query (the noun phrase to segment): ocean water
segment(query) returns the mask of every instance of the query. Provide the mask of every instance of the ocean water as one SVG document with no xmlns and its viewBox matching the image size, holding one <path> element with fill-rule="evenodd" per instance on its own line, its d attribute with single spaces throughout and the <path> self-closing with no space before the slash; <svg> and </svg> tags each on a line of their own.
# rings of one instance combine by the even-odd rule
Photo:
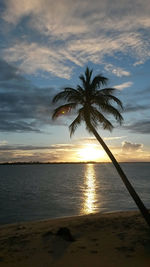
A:
<svg viewBox="0 0 150 267">
<path fill-rule="evenodd" d="M 37 220 L 85 214 L 100 212 L 110 212 L 128 210 L 136 210 L 137 208 L 134 202 L 130 196 L 115 169 L 111 163 L 102 163 L 98 164 L 76 164 L 24 165 L 0 165 L 0 224 L 20 222 L 33 220 Z M 122 163 L 121 165 L 128 178 L 143 201 L 147 208 L 150 208 L 150 163 Z"/>
</svg>

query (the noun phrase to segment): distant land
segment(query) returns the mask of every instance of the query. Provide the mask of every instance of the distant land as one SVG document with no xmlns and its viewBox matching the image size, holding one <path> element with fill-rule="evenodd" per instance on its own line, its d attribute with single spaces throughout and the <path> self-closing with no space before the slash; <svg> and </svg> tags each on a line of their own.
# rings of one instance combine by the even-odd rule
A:
<svg viewBox="0 0 150 267">
<path fill-rule="evenodd" d="M 1 162 L 0 165 L 26 165 L 28 164 L 33 165 L 37 164 L 35 165 L 40 164 L 86 164 L 90 163 L 94 164 L 105 163 L 107 162 L 103 162 L 87 161 L 84 161 L 80 162 Z M 109 161 L 108 163 L 110 163 Z"/>
<path fill-rule="evenodd" d="M 111 163 L 112 165 L 112 162 L 105 162 L 89 161 L 73 162 L 34 162 L 30 161 L 32 162 L 0 162 L 0 165 L 39 165 L 48 164 L 46 165 L 51 164 L 107 164 L 105 163 L 109 164 Z M 134 161 L 132 162 L 118 162 L 121 163 L 150 163 L 150 162 L 137 162 L 139 161 L 135 162 Z"/>
</svg>

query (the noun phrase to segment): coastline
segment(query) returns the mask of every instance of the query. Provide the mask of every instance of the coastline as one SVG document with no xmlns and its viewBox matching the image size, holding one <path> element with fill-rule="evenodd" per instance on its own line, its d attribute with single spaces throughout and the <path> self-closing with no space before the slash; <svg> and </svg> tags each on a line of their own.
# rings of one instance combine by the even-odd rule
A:
<svg viewBox="0 0 150 267">
<path fill-rule="evenodd" d="M 9 224 L 0 226 L 0 263 L 1 267 L 27 267 L 31 266 L 42 267 L 48 266 L 77 267 L 121 267 L 131 266 L 136 267 L 146 267 L 150 266 L 150 231 L 139 211 L 124 211 L 122 212 L 102 213 L 77 216 L 38 221 Z M 58 234 L 61 227 L 69 230 L 70 239 L 63 234 Z"/>
</svg>

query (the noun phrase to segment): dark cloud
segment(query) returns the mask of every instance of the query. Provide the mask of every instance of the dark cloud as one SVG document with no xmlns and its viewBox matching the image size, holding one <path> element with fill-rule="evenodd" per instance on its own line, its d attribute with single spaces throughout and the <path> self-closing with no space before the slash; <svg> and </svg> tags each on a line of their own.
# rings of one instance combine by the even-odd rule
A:
<svg viewBox="0 0 150 267">
<path fill-rule="evenodd" d="M 5 61 L 0 59 L 0 82 L 4 82 L 5 81 L 7 82 L 11 80 L 11 81 L 13 80 L 20 81 L 24 80 L 23 75 L 22 77 L 18 68 L 10 64 Z"/>
<path fill-rule="evenodd" d="M 124 143 L 123 141 L 122 147 L 123 151 L 129 152 L 134 151 L 136 151 L 142 148 L 144 146 L 142 144 L 138 144 L 125 141 Z"/>
<path fill-rule="evenodd" d="M 44 146 L 40 147 L 42 146 L 34 146 L 30 145 L 26 146 L 20 145 L 1 145 L 0 147 L 0 151 L 11 151 L 12 149 L 12 151 L 16 150 L 14 151 L 19 150 L 23 151 L 32 150 L 41 150 L 50 149 L 50 147 Z"/>
<path fill-rule="evenodd" d="M 135 92 L 137 94 L 135 95 L 140 95 L 140 97 L 147 96 L 145 95 L 149 96 L 150 92 L 150 87 L 145 88 L 143 91 L 143 89 Z"/>
<path fill-rule="evenodd" d="M 41 130 L 37 128 L 33 125 L 31 124 L 33 123 L 28 123 L 24 121 L 19 121 L 19 120 L 12 122 L 8 120 L 7 121 L 2 119 L 0 119 L 0 123 L 1 123 L 0 127 L 0 131 L 4 132 L 8 131 L 6 132 L 32 132 L 30 131 L 38 132 L 38 133 L 42 132 Z"/>
<path fill-rule="evenodd" d="M 127 126 L 124 126 L 124 128 L 129 130 L 134 133 L 146 134 L 150 134 L 150 120 L 144 120 L 146 121 L 142 120 L 144 121 L 138 121 L 134 123 Z"/>
<path fill-rule="evenodd" d="M 0 63 L 0 115 L 1 113 L 0 120 L 0 131 L 9 132 L 22 132 L 26 131 L 31 132 L 29 131 L 41 132 L 41 127 L 44 125 L 50 125 L 51 121 L 51 113 L 54 108 L 51 103 L 51 99 L 55 93 L 55 90 L 50 88 L 39 88 L 34 86 L 27 80 L 20 75 L 18 69 L 10 65 L 6 62 L 1 60 Z"/>
<path fill-rule="evenodd" d="M 13 145 L 5 144 L 3 145 L 4 144 L 0 145 L 0 151 L 15 151 L 17 150 L 24 151 L 41 150 L 63 150 L 75 148 L 75 145 L 71 144 L 59 144 L 47 146 L 40 146 L 26 145 L 28 146 L 22 145 Z"/>
<path fill-rule="evenodd" d="M 150 110 L 150 105 L 147 104 L 143 105 L 145 104 L 141 105 L 135 105 L 127 104 L 124 108 L 124 112 L 127 112 L 125 113 L 130 112 L 134 112 L 146 110 Z"/>
<path fill-rule="evenodd" d="M 127 89 L 120 92 L 121 94 L 121 98 L 124 108 L 124 113 L 135 112 L 141 111 L 148 110 L 150 111 L 149 97 L 150 95 L 150 88 L 148 88 L 137 90 L 136 89 L 133 91 L 129 90 L 129 88 L 127 88 Z"/>
</svg>

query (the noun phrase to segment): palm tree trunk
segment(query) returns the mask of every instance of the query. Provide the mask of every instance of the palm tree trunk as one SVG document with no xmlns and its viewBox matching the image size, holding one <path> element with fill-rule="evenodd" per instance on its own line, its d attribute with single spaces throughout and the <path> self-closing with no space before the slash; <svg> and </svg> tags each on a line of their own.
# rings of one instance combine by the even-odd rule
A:
<svg viewBox="0 0 150 267">
<path fill-rule="evenodd" d="M 90 128 L 92 132 L 96 138 L 102 146 L 105 151 L 108 155 L 115 167 L 122 180 L 130 194 L 134 200 L 149 227 L 150 227 L 150 216 L 149 212 L 141 200 L 131 184 L 127 178 L 124 172 L 115 158 L 103 140 L 99 135 L 95 129 L 91 124 L 90 127 Z"/>
</svg>

